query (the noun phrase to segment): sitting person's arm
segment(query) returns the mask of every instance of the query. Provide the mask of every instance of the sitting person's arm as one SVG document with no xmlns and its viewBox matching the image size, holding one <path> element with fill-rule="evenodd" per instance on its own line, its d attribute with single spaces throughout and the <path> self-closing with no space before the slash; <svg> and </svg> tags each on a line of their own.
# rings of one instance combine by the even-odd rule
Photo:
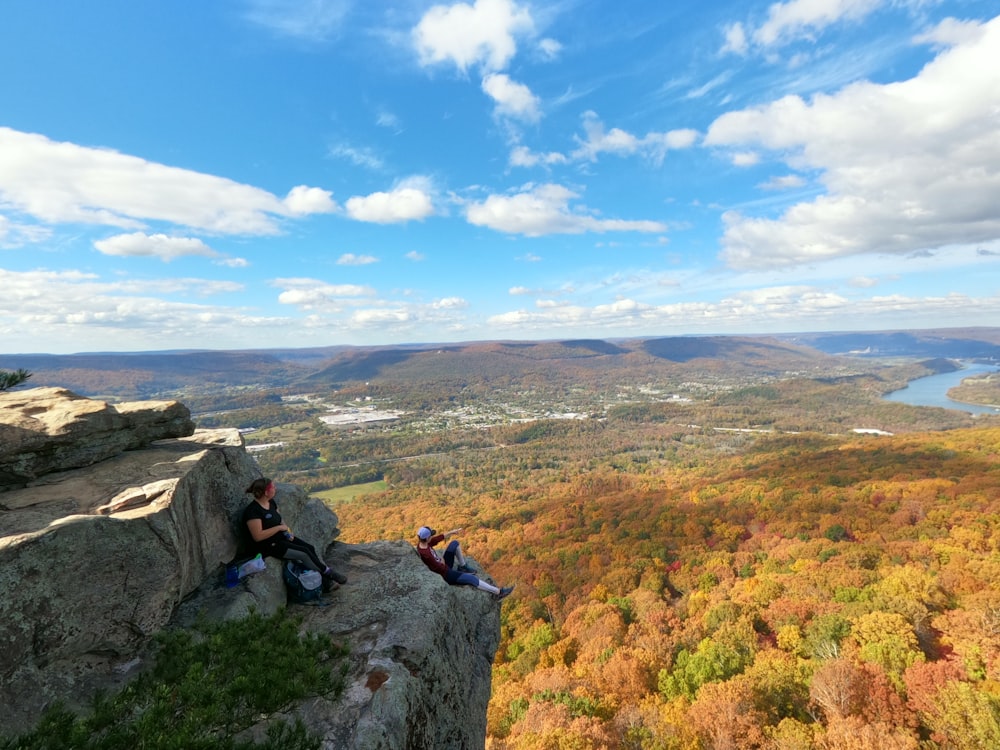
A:
<svg viewBox="0 0 1000 750">
<path fill-rule="evenodd" d="M 248 529 L 252 537 L 255 542 L 261 542 L 274 536 L 275 535 L 289 530 L 287 524 L 281 524 L 264 530 L 262 520 L 258 518 L 250 518 L 246 523 Z"/>
</svg>

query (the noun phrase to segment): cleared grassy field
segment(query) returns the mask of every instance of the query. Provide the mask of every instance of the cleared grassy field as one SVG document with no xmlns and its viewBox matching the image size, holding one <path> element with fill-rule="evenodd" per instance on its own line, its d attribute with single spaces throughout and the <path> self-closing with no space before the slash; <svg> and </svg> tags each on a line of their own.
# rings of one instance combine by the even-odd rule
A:
<svg viewBox="0 0 1000 750">
<path fill-rule="evenodd" d="M 367 494 L 384 491 L 386 488 L 386 482 L 382 480 L 371 482 L 352 485 L 331 489 L 313 494 L 330 505 L 352 501 L 357 498 Z"/>
</svg>

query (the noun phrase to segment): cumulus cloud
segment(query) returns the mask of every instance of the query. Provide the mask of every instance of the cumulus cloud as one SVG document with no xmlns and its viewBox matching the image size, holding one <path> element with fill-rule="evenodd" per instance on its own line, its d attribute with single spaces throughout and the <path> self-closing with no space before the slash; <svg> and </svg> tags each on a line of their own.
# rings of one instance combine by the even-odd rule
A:
<svg viewBox="0 0 1000 750">
<path fill-rule="evenodd" d="M 530 12 L 510 0 L 476 0 L 475 4 L 458 3 L 448 6 L 435 4 L 421 19 L 412 32 L 412 39 L 422 65 L 427 66 L 442 63 L 452 63 L 463 72 L 472 66 L 479 66 L 488 71 L 502 71 L 517 52 L 517 38 L 533 35 L 534 25 Z"/>
<path fill-rule="evenodd" d="M 536 122 L 540 116 L 539 100 L 525 85 L 512 81 L 506 74 L 495 73 L 485 76 L 482 83 L 482 88 L 495 102 L 495 115 L 530 122 Z"/>
<path fill-rule="evenodd" d="M 753 32 L 753 37 L 756 42 L 765 46 L 776 44 L 813 30 L 819 30 L 843 20 L 859 20 L 874 11 L 882 4 L 882 0 L 790 0 L 789 2 L 775 3 L 770 6 L 767 20 Z"/>
<path fill-rule="evenodd" d="M 568 160 L 565 155 L 557 152 L 541 153 L 531 151 L 527 146 L 518 146 L 513 148 L 509 156 L 509 163 L 511 166 L 524 167 L 533 167 L 539 165 L 543 165 L 547 166 L 566 163 Z"/>
<path fill-rule="evenodd" d="M 910 254 L 951 244 L 986 242 L 1000 237 L 1000 125 L 995 114 L 1000 95 L 1000 21 L 1000 17 L 983 25 L 981 34 L 962 36 L 967 40 L 941 53 L 910 80 L 884 85 L 861 81 L 830 95 L 818 95 L 807 101 L 792 95 L 760 107 L 724 114 L 711 124 L 704 141 L 706 145 L 770 150 L 794 170 L 816 170 L 827 192 L 814 200 L 796 204 L 777 218 L 755 218 L 731 211 L 724 215 L 723 259 L 734 268 L 777 267 L 864 253 Z"/>
<path fill-rule="evenodd" d="M 213 250 L 200 239 L 187 237 L 176 237 L 159 234 L 150 235 L 140 232 L 122 234 L 94 242 L 94 246 L 101 254 L 123 257 L 154 257 L 166 262 L 185 256 L 217 257 L 218 253 Z"/>
<path fill-rule="evenodd" d="M 946 18 L 929 31 L 914 38 L 915 43 L 929 44 L 939 48 L 955 46 L 961 44 L 970 44 L 975 43 L 982 37 L 984 30 L 981 24 L 971 21 L 962 21 L 952 18 Z"/>
<path fill-rule="evenodd" d="M 337 207 L 331 196 L 330 192 L 322 189 L 303 186 L 297 186 L 290 191 L 284 202 L 290 214 L 297 216 L 319 213 L 329 213 L 335 211 Z"/>
<path fill-rule="evenodd" d="M 612 335 L 642 334 L 651 330 L 691 333 L 701 329 L 754 332 L 791 330 L 791 328 L 822 330 L 846 324 L 869 328 L 876 319 L 884 327 L 907 326 L 933 326 L 967 319 L 968 309 L 974 308 L 988 314 L 1000 313 L 1000 297 L 973 298 L 958 294 L 924 297 L 910 297 L 902 295 L 849 298 L 832 291 L 805 285 L 744 290 L 716 300 L 681 302 L 656 305 L 628 298 L 591 306 L 559 303 L 551 300 L 538 300 L 534 308 L 513 310 L 490 317 L 486 324 L 498 329 L 516 331 L 521 335 L 557 335 L 562 330 L 587 330 Z"/>
<path fill-rule="evenodd" d="M 165 298 L 169 296 L 200 297 L 243 291 L 242 284 L 189 278 L 142 280 L 117 279 L 113 282 L 103 281 L 98 275 L 74 270 L 17 272 L 0 269 L 0 286 L 5 290 L 0 302 L 0 336 L 10 351 L 36 351 L 39 332 L 44 330 L 47 350 L 75 352 L 93 342 L 112 342 L 118 350 L 149 350 L 151 340 L 169 347 L 203 347 L 208 340 L 220 348 L 234 348 L 246 329 L 262 333 L 270 329 L 273 333 L 290 322 L 286 319 L 256 315 L 247 309 Z"/>
<path fill-rule="evenodd" d="M 351 284 L 332 284 L 311 278 L 280 278 L 274 280 L 273 285 L 282 289 L 277 298 L 280 303 L 294 306 L 304 310 L 319 310 L 329 312 L 340 312 L 344 306 L 359 298 L 373 297 L 376 293 L 374 289 L 368 286 Z"/>
<path fill-rule="evenodd" d="M 472 225 L 483 226 L 503 232 L 533 236 L 541 236 L 551 234 L 578 234 L 586 232 L 636 231 L 641 232 L 661 232 L 666 230 L 666 224 L 654 221 L 631 221 L 616 219 L 602 219 L 587 213 L 585 209 L 571 206 L 570 201 L 579 195 L 564 187 L 554 184 L 544 184 L 513 195 L 491 195 L 483 202 L 471 204 L 466 210 L 467 219 Z"/>
<path fill-rule="evenodd" d="M 360 266 L 376 263 L 380 260 L 378 258 L 370 255 L 357 255 L 353 253 L 344 253 L 336 261 L 337 265 Z"/>
<path fill-rule="evenodd" d="M 468 307 L 468 302 L 463 298 L 454 296 L 439 299 L 432 302 L 431 304 L 431 308 L 444 310 L 453 309 L 463 309 Z"/>
<path fill-rule="evenodd" d="M 278 233 L 277 217 L 300 216 L 314 212 L 333 210 L 328 191 L 302 186 L 294 188 L 284 200 L 264 190 L 219 177 L 163 165 L 110 150 L 51 141 L 44 136 L 0 127 L 0 203 L 42 222 L 97 224 L 141 231 L 150 220 L 218 233 L 244 235 L 265 235 Z"/>
<path fill-rule="evenodd" d="M 594 111 L 589 111 L 583 114 L 583 126 L 586 138 L 574 137 L 579 146 L 571 155 L 575 159 L 595 161 L 601 153 L 609 153 L 623 156 L 637 154 L 647 157 L 658 163 L 662 162 L 668 151 L 688 148 L 696 143 L 698 132 L 690 129 L 680 129 L 664 132 L 650 132 L 640 138 L 619 128 L 606 129 Z"/>
<path fill-rule="evenodd" d="M 415 262 L 419 262 L 425 260 L 425 255 L 419 252 L 415 251 L 409 251 L 403 256 L 407 259 Z"/>
<path fill-rule="evenodd" d="M 428 181 L 421 178 L 415 178 L 399 184 L 396 188 L 388 192 L 376 192 L 366 196 L 356 196 L 349 199 L 345 205 L 348 215 L 359 221 L 382 224 L 399 223 L 414 220 L 421 220 L 433 214 L 434 208 Z"/>
</svg>

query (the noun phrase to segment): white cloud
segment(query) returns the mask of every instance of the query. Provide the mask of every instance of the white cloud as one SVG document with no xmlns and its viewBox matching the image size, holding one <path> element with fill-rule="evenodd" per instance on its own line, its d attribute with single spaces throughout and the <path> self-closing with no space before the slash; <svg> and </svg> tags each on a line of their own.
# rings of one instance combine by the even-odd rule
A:
<svg viewBox="0 0 1000 750">
<path fill-rule="evenodd" d="M 292 215 L 299 216 L 317 213 L 329 213 L 336 210 L 336 203 L 332 200 L 330 192 L 319 188 L 312 188 L 305 186 L 297 186 L 290 191 L 284 202 L 288 210 Z"/>
<path fill-rule="evenodd" d="M 381 171 L 384 167 L 384 161 L 372 149 L 365 147 L 358 147 L 345 143 L 341 143 L 330 147 L 329 152 L 330 156 L 336 158 L 345 160 L 357 166 L 363 167 L 375 171 Z"/>
<path fill-rule="evenodd" d="M 310 278 L 280 278 L 274 280 L 273 285 L 282 289 L 277 298 L 280 303 L 294 306 L 304 310 L 318 310 L 330 313 L 342 311 L 344 305 L 356 302 L 358 298 L 375 297 L 376 291 L 368 286 L 349 284 L 331 284 Z"/>
<path fill-rule="evenodd" d="M 773 177 L 766 182 L 759 185 L 760 188 L 767 190 L 781 190 L 801 187 L 805 184 L 805 180 L 801 176 L 793 175 L 786 175 Z"/>
<path fill-rule="evenodd" d="M 0 204 L 44 222 L 97 224 L 128 229 L 143 229 L 147 221 L 162 221 L 185 227 L 226 234 L 265 235 L 279 232 L 275 217 L 300 216 L 310 212 L 331 210 L 330 194 L 317 188 L 296 187 L 284 201 L 263 190 L 222 178 L 158 164 L 110 150 L 51 141 L 44 136 L 0 127 Z"/>
<path fill-rule="evenodd" d="M 12 221 L 0 213 L 0 249 L 10 249 L 20 247 L 27 244 L 38 243 L 50 237 L 52 233 L 47 228 Z"/>
<path fill-rule="evenodd" d="M 734 70 L 726 70 L 719 74 L 700 86 L 689 90 L 684 95 L 684 99 L 699 99 L 704 97 L 714 90 L 720 87 L 726 83 L 734 76 Z"/>
<path fill-rule="evenodd" d="M 428 303 L 397 302 L 377 299 L 376 291 L 371 287 L 346 284 L 337 285 L 310 278 L 275 279 L 274 285 L 282 289 L 278 298 L 279 302 L 293 306 L 310 315 L 302 322 L 311 329 L 346 332 L 360 328 L 377 329 L 383 334 L 420 330 L 423 325 L 445 325 L 459 329 L 462 325 L 461 311 L 468 307 L 468 301 L 458 296 L 440 298 Z"/>
<path fill-rule="evenodd" d="M 558 56 L 562 49 L 562 45 L 556 40 L 549 38 L 545 38 L 539 41 L 538 48 L 545 60 L 553 60 Z"/>
<path fill-rule="evenodd" d="M 250 21 L 271 30 L 277 35 L 316 41 L 324 40 L 339 29 L 345 17 L 353 4 L 353 0 L 247 0 L 246 18 Z"/>
<path fill-rule="evenodd" d="M 403 307 L 385 308 L 371 308 L 355 311 L 351 317 L 351 323 L 357 327 L 366 328 L 382 327 L 388 325 L 413 322 L 409 311 Z"/>
<path fill-rule="evenodd" d="M 511 196 L 491 195 L 484 202 L 471 204 L 466 211 L 468 222 L 478 226 L 485 226 L 498 231 L 535 236 L 554 234 L 577 234 L 587 232 L 632 231 L 645 232 L 661 232 L 666 230 L 665 224 L 653 221 L 630 221 L 615 219 L 600 219 L 570 205 L 570 201 L 579 195 L 562 186 L 554 184 L 544 184 Z"/>
<path fill-rule="evenodd" d="M 849 280 L 849 285 L 858 288 L 868 288 L 876 286 L 879 283 L 877 279 L 865 276 L 855 276 Z"/>
<path fill-rule="evenodd" d="M 416 251 L 408 251 L 404 257 L 411 261 L 418 262 L 425 260 L 425 255 Z"/>
<path fill-rule="evenodd" d="M 176 237 L 159 234 L 150 235 L 140 232 L 122 234 L 94 242 L 94 246 L 101 254 L 123 257 L 154 257 L 166 262 L 185 256 L 217 257 L 218 253 L 213 250 L 200 239 L 187 237 Z"/>
<path fill-rule="evenodd" d="M 748 43 L 745 30 L 742 23 L 737 22 L 727 26 L 724 30 L 725 43 L 722 48 L 721 52 L 732 52 L 741 56 L 746 54 L 748 50 Z"/>
<path fill-rule="evenodd" d="M 356 196 L 349 199 L 345 205 L 348 215 L 359 221 L 383 224 L 397 223 L 415 220 L 421 220 L 433 214 L 434 210 L 429 181 L 424 178 L 412 178 L 401 183 L 390 192 L 378 192 L 365 196 Z"/>
<path fill-rule="evenodd" d="M 352 253 L 345 253 L 340 256 L 336 262 L 339 265 L 359 266 L 377 263 L 379 259 L 370 255 L 356 255 Z"/>
<path fill-rule="evenodd" d="M 482 82 L 482 89 L 496 102 L 495 115 L 530 122 L 535 122 L 540 118 L 539 100 L 530 90 L 527 86 L 511 80 L 506 74 L 496 73 L 485 76 Z"/>
<path fill-rule="evenodd" d="M 731 155 L 731 161 L 734 166 L 741 167 L 747 167 L 757 165 L 760 161 L 760 155 L 754 152 L 737 152 Z"/>
<path fill-rule="evenodd" d="M 762 333 L 769 331 L 807 330 L 831 330 L 848 325 L 861 329 L 900 327 L 931 327 L 956 323 L 967 319 L 968 309 L 976 309 L 988 316 L 1000 314 L 1000 297 L 973 298 L 958 294 L 923 297 L 909 297 L 902 295 L 849 298 L 831 291 L 809 286 L 784 286 L 741 291 L 715 301 L 697 301 L 655 305 L 627 298 L 590 306 L 560 303 L 550 300 L 538 300 L 534 310 L 515 310 L 489 317 L 488 326 L 526 336 L 558 335 L 561 330 L 588 330 L 593 335 L 644 335 L 651 331 L 692 333 L 700 330 Z"/>
<path fill-rule="evenodd" d="M 16 272 L 0 269 L 0 286 L 5 290 L 0 302 L 0 335 L 7 351 L 37 351 L 40 333 L 44 332 L 45 351 L 77 352 L 85 349 L 150 350 L 152 341 L 159 347 L 204 347 L 207 341 L 220 348 L 233 348 L 245 330 L 253 330 L 256 335 L 288 325 L 289 320 L 255 315 L 246 309 L 165 299 L 158 295 L 206 296 L 223 293 L 232 294 L 244 289 L 240 284 L 194 279 L 168 279 L 104 282 L 97 275 L 73 270 Z"/>
<path fill-rule="evenodd" d="M 859 20 L 875 10 L 882 4 L 882 0 L 792 0 L 788 2 L 772 4 L 769 9 L 767 21 L 753 32 L 753 38 L 759 44 L 767 46 L 783 42 L 813 30 L 819 30 L 843 20 Z"/>
<path fill-rule="evenodd" d="M 444 310 L 453 309 L 463 309 L 468 307 L 468 302 L 464 299 L 460 297 L 447 297 L 436 300 L 431 303 L 431 308 Z"/>
<path fill-rule="evenodd" d="M 229 257 L 225 258 L 221 258 L 213 261 L 215 264 L 231 268 L 244 268 L 249 267 L 249 263 L 246 259 L 238 257 Z"/>
<path fill-rule="evenodd" d="M 402 126 L 400 118 L 396 114 L 382 109 L 378 114 L 376 118 L 376 125 L 398 132 L 402 132 Z"/>
<path fill-rule="evenodd" d="M 946 18 L 929 31 L 914 38 L 914 42 L 928 44 L 941 48 L 955 46 L 961 44 L 971 44 L 976 43 L 984 33 L 983 25 L 973 21 L 962 21 L 952 18 Z"/>
<path fill-rule="evenodd" d="M 572 158 L 595 161 L 600 154 L 605 153 L 624 155 L 640 154 L 660 164 L 668 151 L 687 148 L 696 143 L 698 132 L 690 129 L 680 129 L 664 132 L 651 132 L 640 138 L 619 128 L 607 131 L 595 112 L 589 111 L 583 114 L 583 127 L 586 135 L 585 139 L 574 137 L 579 146 L 572 154 Z"/>
<path fill-rule="evenodd" d="M 534 293 L 530 288 L 522 286 L 511 287 L 507 293 L 513 296 L 529 295 Z"/>
<path fill-rule="evenodd" d="M 817 95 L 809 102 L 792 95 L 762 107 L 724 114 L 711 125 L 704 142 L 710 146 L 754 147 L 771 150 L 792 168 L 818 170 L 827 193 L 810 202 L 797 203 L 777 219 L 748 217 L 736 212 L 726 213 L 722 257 L 734 268 L 776 267 L 863 253 L 889 253 L 905 255 L 950 244 L 986 242 L 1000 237 L 1000 125 L 996 116 L 1000 95 L 1000 21 L 999 17 L 983 26 L 983 33 L 941 54 L 910 80 L 884 85 L 860 82 L 831 95 Z"/>
<path fill-rule="evenodd" d="M 525 167 L 533 167 L 540 164 L 547 166 L 555 164 L 562 164 L 568 161 L 566 156 L 557 152 L 542 153 L 532 152 L 528 147 L 522 146 L 517 146 L 510 151 L 509 162 L 510 166 Z"/>
<path fill-rule="evenodd" d="M 510 0 L 476 0 L 475 4 L 457 3 L 450 6 L 434 5 L 422 18 L 411 34 L 422 65 L 450 62 L 463 71 L 476 64 L 489 71 L 503 70 L 517 51 L 517 37 L 532 35 L 535 27 L 530 12 Z"/>
</svg>

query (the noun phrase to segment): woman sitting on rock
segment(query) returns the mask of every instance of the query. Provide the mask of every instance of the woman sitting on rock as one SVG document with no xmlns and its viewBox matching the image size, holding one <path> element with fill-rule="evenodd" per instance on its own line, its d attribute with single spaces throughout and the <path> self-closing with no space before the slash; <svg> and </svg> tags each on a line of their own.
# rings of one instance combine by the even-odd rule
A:
<svg viewBox="0 0 1000 750">
<path fill-rule="evenodd" d="M 343 574 L 335 571 L 322 560 L 312 545 L 294 536 L 288 526 L 282 522 L 274 496 L 276 491 L 274 482 L 267 478 L 257 478 L 245 491 L 256 499 L 244 509 L 242 518 L 251 538 L 252 554 L 260 553 L 264 557 L 269 556 L 297 562 L 308 568 L 320 572 L 323 578 L 323 589 L 326 593 L 347 580 Z"/>
<path fill-rule="evenodd" d="M 423 525 L 417 532 L 418 541 L 417 550 L 426 567 L 439 574 L 451 585 L 468 585 L 489 592 L 498 600 L 506 598 L 513 590 L 514 586 L 499 588 L 482 580 L 472 573 L 472 568 L 468 566 L 458 540 L 450 541 L 442 559 L 433 547 L 446 539 L 458 533 L 461 528 L 438 535 L 433 529 Z"/>
</svg>

